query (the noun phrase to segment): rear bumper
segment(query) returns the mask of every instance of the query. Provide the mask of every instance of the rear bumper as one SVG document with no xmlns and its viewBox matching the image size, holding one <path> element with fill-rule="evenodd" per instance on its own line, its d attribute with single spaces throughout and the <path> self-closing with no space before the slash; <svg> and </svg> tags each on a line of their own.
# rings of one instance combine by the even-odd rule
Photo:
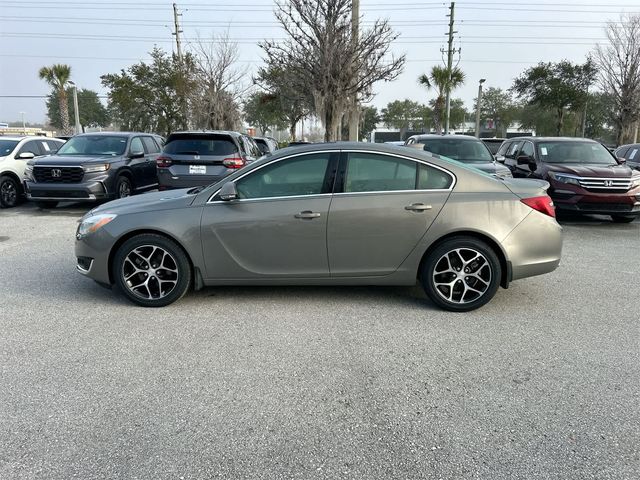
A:
<svg viewBox="0 0 640 480">
<path fill-rule="evenodd" d="M 231 172 L 220 175 L 212 176 L 214 175 L 175 175 L 166 169 L 158 169 L 157 177 L 158 175 L 159 189 L 161 190 L 186 188 L 211 185 L 218 182 L 233 172 Z"/>
<path fill-rule="evenodd" d="M 551 272 L 557 268 L 561 260 L 562 246 L 562 228 L 553 218 L 533 210 L 506 238 L 502 243 L 508 260 L 511 264 L 511 279 L 516 280 Z"/>
<path fill-rule="evenodd" d="M 37 201 L 41 200 L 74 201 L 78 202 L 83 201 L 91 202 L 110 198 L 111 196 L 103 182 L 99 181 L 92 181 L 74 184 L 38 183 L 32 182 L 28 180 L 24 182 L 24 188 L 28 199 Z"/>
</svg>

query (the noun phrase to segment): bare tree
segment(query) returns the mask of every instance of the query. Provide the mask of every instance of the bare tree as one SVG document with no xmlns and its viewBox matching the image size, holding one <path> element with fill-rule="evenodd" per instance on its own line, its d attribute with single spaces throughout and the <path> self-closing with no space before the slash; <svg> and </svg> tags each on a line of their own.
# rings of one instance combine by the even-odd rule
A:
<svg viewBox="0 0 640 480">
<path fill-rule="evenodd" d="M 196 41 L 190 45 L 195 64 L 195 80 L 196 88 L 191 91 L 190 96 L 192 123 L 196 128 L 225 129 L 234 130 L 240 128 L 241 118 L 241 101 L 244 94 L 252 85 L 245 80 L 249 77 L 247 67 L 238 66 L 239 56 L 239 51 L 237 43 L 231 41 L 227 30 L 224 34 L 212 34 L 210 39 L 202 39 L 198 33 Z"/>
<path fill-rule="evenodd" d="M 393 80 L 401 73 L 406 56 L 395 57 L 389 54 L 392 41 L 397 38 L 386 20 L 377 20 L 371 29 L 363 31 L 355 42 L 351 37 L 351 0 L 279 0 L 276 4 L 276 17 L 289 37 L 283 42 L 266 41 L 260 44 L 265 52 L 268 67 L 279 67 L 287 71 L 295 84 L 291 86 L 312 95 L 316 115 L 323 123 L 325 130 L 325 141 L 332 141 L 338 138 L 342 119 L 354 96 L 363 103 L 372 99 L 372 87 L 375 82 Z"/>
<path fill-rule="evenodd" d="M 598 44 L 595 51 L 595 59 L 599 69 L 599 80 L 601 88 L 614 99 L 615 113 L 614 117 L 617 143 L 621 144 L 631 136 L 632 124 L 640 120 L 640 14 L 621 14 L 619 22 L 609 22 L 606 28 L 608 42 L 605 46 Z"/>
</svg>

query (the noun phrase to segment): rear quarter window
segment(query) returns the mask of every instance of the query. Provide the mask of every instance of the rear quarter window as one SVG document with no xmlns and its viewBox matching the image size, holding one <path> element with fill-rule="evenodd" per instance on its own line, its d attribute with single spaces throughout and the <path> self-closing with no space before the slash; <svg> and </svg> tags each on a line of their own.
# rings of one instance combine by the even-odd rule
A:
<svg viewBox="0 0 640 480">
<path fill-rule="evenodd" d="M 231 155 L 238 152 L 238 148 L 230 137 L 221 136 L 199 135 L 183 136 L 169 137 L 163 151 L 168 154 L 185 155 L 218 156 L 222 156 Z"/>
</svg>

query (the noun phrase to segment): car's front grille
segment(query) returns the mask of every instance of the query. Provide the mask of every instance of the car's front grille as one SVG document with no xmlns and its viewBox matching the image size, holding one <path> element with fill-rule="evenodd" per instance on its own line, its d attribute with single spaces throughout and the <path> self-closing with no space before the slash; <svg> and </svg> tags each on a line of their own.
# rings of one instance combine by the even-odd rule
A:
<svg viewBox="0 0 640 480">
<path fill-rule="evenodd" d="M 631 179 L 619 178 L 595 178 L 583 177 L 578 179 L 581 187 L 589 191 L 599 192 L 604 191 L 612 193 L 620 193 L 627 192 L 631 187 Z"/>
<path fill-rule="evenodd" d="M 631 204 L 609 203 L 601 203 L 579 202 L 577 205 L 578 209 L 583 211 L 600 212 L 630 212 L 634 211 L 634 206 Z"/>
<path fill-rule="evenodd" d="M 30 192 L 32 198 L 90 198 L 88 193 L 84 191 L 52 191 L 33 189 Z"/>
<path fill-rule="evenodd" d="M 35 166 L 33 170 L 33 175 L 37 183 L 81 183 L 84 173 L 83 169 L 80 167 L 55 167 Z"/>
</svg>

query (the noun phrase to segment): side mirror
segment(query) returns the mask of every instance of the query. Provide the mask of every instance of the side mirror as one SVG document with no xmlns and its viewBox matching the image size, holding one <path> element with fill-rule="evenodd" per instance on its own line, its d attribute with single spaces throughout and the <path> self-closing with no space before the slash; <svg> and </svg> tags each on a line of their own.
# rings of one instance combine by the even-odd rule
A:
<svg viewBox="0 0 640 480">
<path fill-rule="evenodd" d="M 238 197 L 236 186 L 234 182 L 226 182 L 222 187 L 218 195 L 222 201 L 229 201 L 237 199 Z"/>
<path fill-rule="evenodd" d="M 27 160 L 35 158 L 35 154 L 32 152 L 21 152 L 16 158 L 16 159 Z"/>
<path fill-rule="evenodd" d="M 505 157 L 500 155 L 495 154 L 494 157 L 495 161 L 502 163 L 505 163 Z"/>
<path fill-rule="evenodd" d="M 626 159 L 622 157 L 617 157 L 617 160 L 618 164 L 622 165 L 626 164 Z"/>
<path fill-rule="evenodd" d="M 132 151 L 131 153 L 130 151 L 129 158 L 132 159 L 140 158 L 144 157 L 144 152 L 142 151 Z"/>
</svg>

